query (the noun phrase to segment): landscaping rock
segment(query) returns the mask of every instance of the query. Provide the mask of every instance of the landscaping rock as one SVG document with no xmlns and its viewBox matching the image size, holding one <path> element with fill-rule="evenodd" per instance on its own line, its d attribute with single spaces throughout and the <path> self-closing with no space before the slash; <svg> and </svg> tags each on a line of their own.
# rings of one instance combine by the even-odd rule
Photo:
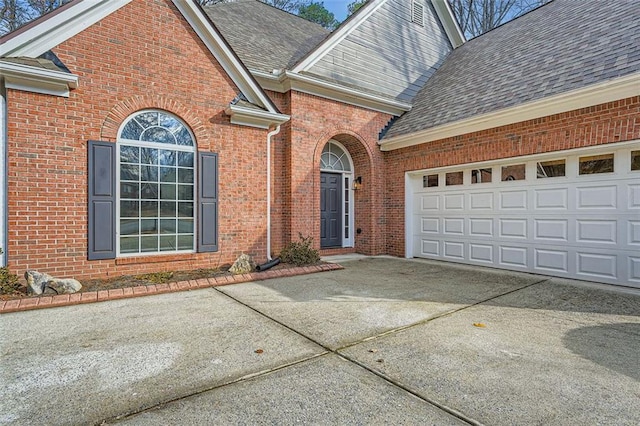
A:
<svg viewBox="0 0 640 426">
<path fill-rule="evenodd" d="M 246 254 L 241 254 L 228 271 L 234 274 L 240 274 L 252 272 L 255 270 L 255 263 L 250 256 Z"/>
<path fill-rule="evenodd" d="M 29 294 L 40 295 L 44 293 L 62 294 L 67 293 L 74 293 L 79 291 L 82 287 L 81 283 L 74 279 L 63 279 L 55 278 L 48 274 L 32 270 L 26 271 L 24 276 L 27 281 L 27 289 Z"/>
</svg>

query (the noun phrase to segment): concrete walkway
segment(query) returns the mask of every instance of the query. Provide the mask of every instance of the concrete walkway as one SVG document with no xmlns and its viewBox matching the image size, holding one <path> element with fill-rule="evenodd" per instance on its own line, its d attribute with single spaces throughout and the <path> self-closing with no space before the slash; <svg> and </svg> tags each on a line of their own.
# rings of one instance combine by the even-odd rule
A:
<svg viewBox="0 0 640 426">
<path fill-rule="evenodd" d="M 585 424 L 640 425 L 640 291 L 589 285 L 538 276 L 434 262 L 381 258 L 366 258 L 343 262 L 344 270 L 147 297 L 0 315 L 0 424 L 294 424 Z"/>
</svg>

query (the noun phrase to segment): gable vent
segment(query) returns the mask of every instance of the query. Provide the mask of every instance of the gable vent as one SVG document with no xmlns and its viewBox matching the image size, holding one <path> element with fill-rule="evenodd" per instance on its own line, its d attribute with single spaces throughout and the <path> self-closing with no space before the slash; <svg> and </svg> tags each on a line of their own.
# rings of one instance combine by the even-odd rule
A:
<svg viewBox="0 0 640 426">
<path fill-rule="evenodd" d="M 423 5 L 419 3 L 414 1 L 413 3 L 412 1 L 412 7 L 411 22 L 412 22 L 421 26 L 424 26 L 424 7 Z"/>
</svg>

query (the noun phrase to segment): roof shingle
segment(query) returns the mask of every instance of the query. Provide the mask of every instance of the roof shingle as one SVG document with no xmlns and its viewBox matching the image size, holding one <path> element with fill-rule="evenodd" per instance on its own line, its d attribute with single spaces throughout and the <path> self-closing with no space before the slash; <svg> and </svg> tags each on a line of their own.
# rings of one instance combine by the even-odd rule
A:
<svg viewBox="0 0 640 426">
<path fill-rule="evenodd" d="M 385 139 L 415 132 L 548 97 L 627 75 L 640 72 L 640 8 L 636 0 L 555 0 L 550 3 L 468 42 L 452 52 L 438 70 L 427 82 L 414 99 L 413 109 L 406 113 L 393 123 L 386 134 Z"/>
</svg>

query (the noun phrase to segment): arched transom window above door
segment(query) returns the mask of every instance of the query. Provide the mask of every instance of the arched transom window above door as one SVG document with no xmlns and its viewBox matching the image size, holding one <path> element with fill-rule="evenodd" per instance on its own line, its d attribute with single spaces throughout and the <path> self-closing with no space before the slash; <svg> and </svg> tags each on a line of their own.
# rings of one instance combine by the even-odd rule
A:
<svg viewBox="0 0 640 426">
<path fill-rule="evenodd" d="M 321 155 L 320 164 L 321 170 L 341 172 L 348 172 L 352 171 L 350 160 L 348 155 L 341 146 L 330 141 L 325 146 Z"/>
</svg>

